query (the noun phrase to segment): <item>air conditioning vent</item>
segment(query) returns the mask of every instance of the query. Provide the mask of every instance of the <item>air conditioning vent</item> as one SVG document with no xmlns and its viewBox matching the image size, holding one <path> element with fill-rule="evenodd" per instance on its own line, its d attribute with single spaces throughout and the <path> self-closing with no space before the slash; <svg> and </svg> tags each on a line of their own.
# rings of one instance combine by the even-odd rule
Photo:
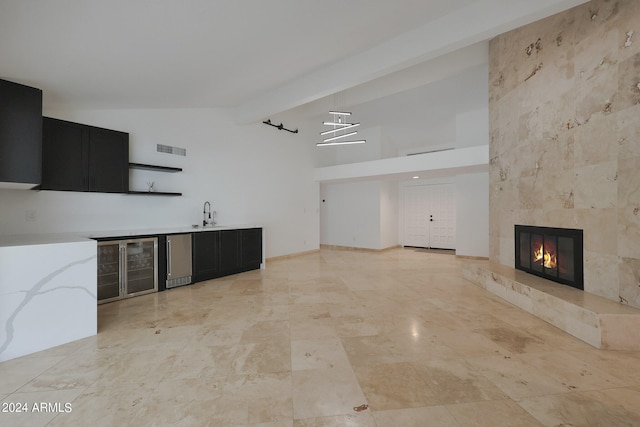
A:
<svg viewBox="0 0 640 427">
<path fill-rule="evenodd" d="M 170 154 L 182 156 L 186 156 L 186 149 L 184 148 L 170 146 L 161 144 L 157 144 L 157 152 L 165 153 Z"/>
</svg>

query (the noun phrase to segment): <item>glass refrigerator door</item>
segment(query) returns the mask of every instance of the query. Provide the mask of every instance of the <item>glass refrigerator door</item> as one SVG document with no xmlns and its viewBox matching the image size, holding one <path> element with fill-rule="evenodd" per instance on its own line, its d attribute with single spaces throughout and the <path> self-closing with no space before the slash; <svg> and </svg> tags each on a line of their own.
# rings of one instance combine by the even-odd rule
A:
<svg viewBox="0 0 640 427">
<path fill-rule="evenodd" d="M 119 298 L 120 296 L 121 271 L 120 266 L 120 247 L 119 242 L 100 242 L 98 245 L 98 272 L 97 285 L 98 301 L 103 302 Z"/>
<path fill-rule="evenodd" d="M 157 278 L 156 274 L 157 254 L 157 247 L 155 238 L 143 239 L 136 241 L 128 241 L 126 244 L 126 271 L 127 277 L 126 284 L 126 294 L 130 295 L 157 291 Z"/>
</svg>

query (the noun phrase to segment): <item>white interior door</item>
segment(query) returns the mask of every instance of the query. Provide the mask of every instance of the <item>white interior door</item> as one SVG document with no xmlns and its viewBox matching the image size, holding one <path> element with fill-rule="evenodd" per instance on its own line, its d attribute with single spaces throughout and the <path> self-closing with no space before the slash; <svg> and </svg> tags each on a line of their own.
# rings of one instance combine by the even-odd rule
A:
<svg viewBox="0 0 640 427">
<path fill-rule="evenodd" d="M 447 249 L 455 249 L 456 233 L 456 221 L 455 184 L 441 184 L 437 185 L 405 187 L 404 198 L 404 246 L 410 246 Z"/>
<path fill-rule="evenodd" d="M 424 186 L 405 187 L 404 196 L 404 246 L 429 247 L 429 224 L 428 220 L 429 210 L 429 201 L 427 193 L 428 188 Z"/>
<path fill-rule="evenodd" d="M 441 185 L 434 185 L 430 186 L 430 205 L 430 247 L 434 248 L 451 249 L 455 249 L 456 227 L 456 215 L 455 188 L 455 184 L 445 184 Z"/>
</svg>

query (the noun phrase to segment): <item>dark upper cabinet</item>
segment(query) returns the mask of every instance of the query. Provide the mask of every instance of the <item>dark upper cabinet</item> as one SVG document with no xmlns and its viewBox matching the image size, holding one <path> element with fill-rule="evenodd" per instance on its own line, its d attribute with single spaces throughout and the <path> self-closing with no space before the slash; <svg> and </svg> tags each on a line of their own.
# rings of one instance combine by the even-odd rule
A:
<svg viewBox="0 0 640 427">
<path fill-rule="evenodd" d="M 2 187 L 9 188 L 31 188 L 41 183 L 42 112 L 42 91 L 38 89 L 11 82 L 4 80 L 0 80 L 0 182 Z"/>
<path fill-rule="evenodd" d="M 92 127 L 89 130 L 89 191 L 119 193 L 128 193 L 129 181 L 128 133 Z"/>
<path fill-rule="evenodd" d="M 128 133 L 111 130 L 45 117 L 43 123 L 42 183 L 40 188 L 44 190 L 80 191 L 117 193 L 126 193 L 128 189 Z"/>
<path fill-rule="evenodd" d="M 42 180 L 41 189 L 50 190 L 79 191 L 88 191 L 88 173 L 89 151 L 88 134 L 85 125 L 48 118 L 43 118 L 43 147 Z"/>
</svg>

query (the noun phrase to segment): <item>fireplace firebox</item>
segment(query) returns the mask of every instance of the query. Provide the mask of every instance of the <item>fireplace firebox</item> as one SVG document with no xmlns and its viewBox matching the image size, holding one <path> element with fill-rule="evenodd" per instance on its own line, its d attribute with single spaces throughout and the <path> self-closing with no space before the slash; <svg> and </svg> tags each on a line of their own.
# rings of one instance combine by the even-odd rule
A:
<svg viewBox="0 0 640 427">
<path fill-rule="evenodd" d="M 515 268 L 544 278 L 582 290 L 584 289 L 583 266 L 583 230 L 572 229 L 515 225 Z"/>
</svg>

